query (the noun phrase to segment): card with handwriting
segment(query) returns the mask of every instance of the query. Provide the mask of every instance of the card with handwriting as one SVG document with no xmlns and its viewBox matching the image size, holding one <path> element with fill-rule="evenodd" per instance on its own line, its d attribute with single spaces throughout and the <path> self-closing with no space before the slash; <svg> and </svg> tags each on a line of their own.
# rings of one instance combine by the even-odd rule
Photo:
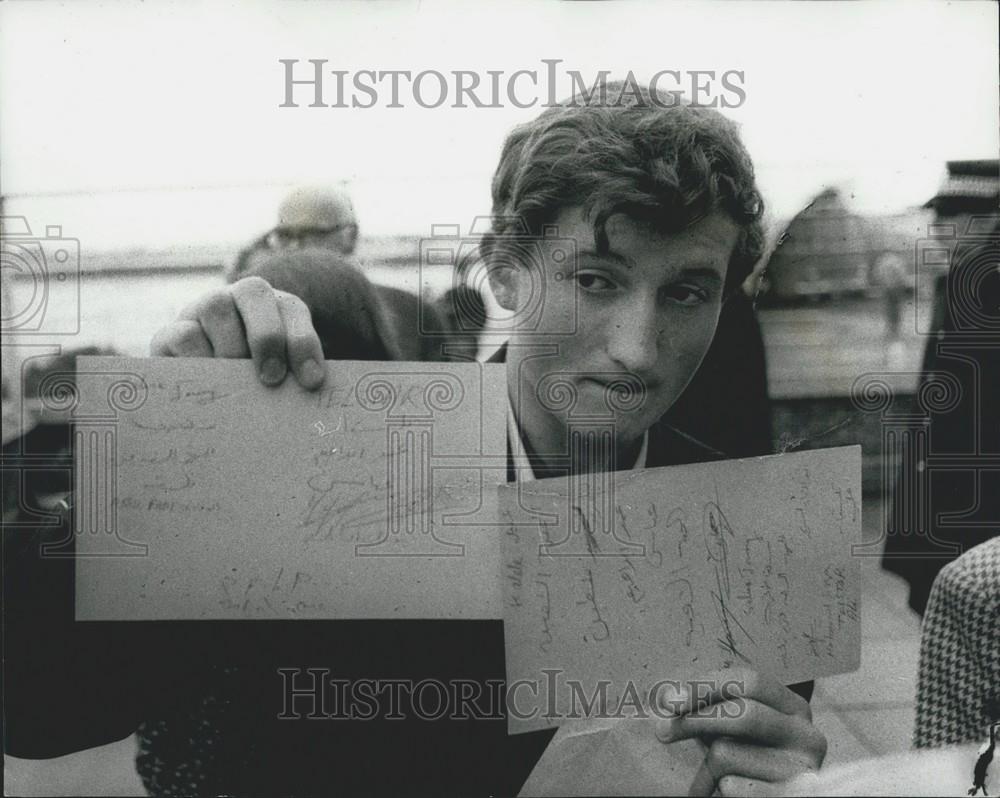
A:
<svg viewBox="0 0 1000 798">
<path fill-rule="evenodd" d="M 505 479 L 507 398 L 503 365 L 470 363 L 327 362 L 327 379 L 320 391 L 307 392 L 290 376 L 277 389 L 261 385 L 250 360 L 80 358 L 75 391 L 64 392 L 76 433 L 75 539 L 77 562 L 77 618 L 83 620 L 379 618 L 498 618 L 496 485 Z"/>
<path fill-rule="evenodd" d="M 861 452 L 854 446 L 738 460 L 517 483 L 498 487 L 502 538 L 502 586 L 508 689 L 517 700 L 509 714 L 509 731 L 518 732 L 558 725 L 564 720 L 596 711 L 635 717 L 665 681 L 686 681 L 720 668 L 747 667 L 767 672 L 787 684 L 856 669 L 860 659 L 860 564 L 851 547 L 861 541 Z"/>
</svg>

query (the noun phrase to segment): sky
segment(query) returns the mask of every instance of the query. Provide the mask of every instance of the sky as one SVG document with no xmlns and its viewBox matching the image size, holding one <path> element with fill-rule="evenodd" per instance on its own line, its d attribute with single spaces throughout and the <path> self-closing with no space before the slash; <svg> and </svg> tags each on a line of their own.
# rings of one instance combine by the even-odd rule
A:
<svg viewBox="0 0 1000 798">
<path fill-rule="evenodd" d="M 471 225 L 474 216 L 489 213 L 489 180 L 508 129 L 538 114 L 538 108 L 384 108 L 336 108 L 284 107 L 284 59 L 328 59 L 327 68 L 346 70 L 543 70 L 542 59 L 562 59 L 561 70 L 577 69 L 589 82 L 603 69 L 620 78 L 630 70 L 642 80 L 663 69 L 743 71 L 744 103 L 725 112 L 740 124 L 772 219 L 790 216 L 827 184 L 842 188 L 854 208 L 867 213 L 894 213 L 927 200 L 941 181 L 947 159 L 996 158 L 1000 149 L 997 95 L 997 6 L 994 2 L 724 3 L 380 3 L 70 3 L 12 0 L 0 4 L 0 186 L 5 214 L 25 215 L 36 234 L 53 224 L 92 248 L 195 246 L 243 241 L 273 224 L 276 205 L 289 185 L 346 181 L 354 196 L 364 234 L 429 234 L 432 224 Z"/>
</svg>

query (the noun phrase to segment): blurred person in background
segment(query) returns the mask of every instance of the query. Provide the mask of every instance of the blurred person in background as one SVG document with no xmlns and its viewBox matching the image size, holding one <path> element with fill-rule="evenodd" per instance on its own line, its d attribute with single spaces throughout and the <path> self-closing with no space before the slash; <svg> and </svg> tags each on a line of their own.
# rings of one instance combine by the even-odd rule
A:
<svg viewBox="0 0 1000 798">
<path fill-rule="evenodd" d="M 0 217 L 0 315 L 3 325 L 1 408 L 2 412 L 3 500 L 3 518 L 5 523 L 17 524 L 27 518 L 37 518 L 71 491 L 68 466 L 71 461 L 72 430 L 69 421 L 46 405 L 43 399 L 74 381 L 77 357 L 85 355 L 116 355 L 109 347 L 71 345 L 72 339 L 60 345 L 39 347 L 31 342 L 32 320 L 44 316 L 49 294 L 41 272 L 36 272 L 32 265 L 35 256 L 43 257 L 41 252 L 24 249 L 18 243 L 30 230 L 24 217 Z"/>
<path fill-rule="evenodd" d="M 344 188 L 307 186 L 294 189 L 280 204 L 277 225 L 241 250 L 225 278 L 230 283 L 258 273 L 263 264 L 270 263 L 267 276 L 274 277 L 274 254 L 299 252 L 315 252 L 319 256 L 301 261 L 291 284 L 282 283 L 283 289 L 298 296 L 307 284 L 319 298 L 337 287 L 326 283 L 343 279 L 351 284 L 353 279 L 348 270 L 363 271 L 354 258 L 358 240 L 359 227 L 352 200 Z M 419 331 L 392 342 L 399 347 L 394 350 L 393 359 L 432 360 L 475 360 L 478 347 L 477 336 L 485 320 L 485 310 L 480 314 L 470 305 L 470 312 L 449 312 L 449 300 L 436 302 L 425 300 L 406 290 L 387 285 L 371 284 L 379 314 L 391 318 L 389 329 Z M 466 294 L 463 289 L 453 289 L 465 300 Z M 321 302 L 317 307 L 319 314 L 323 313 Z M 483 316 L 482 324 L 475 320 Z"/>
<path fill-rule="evenodd" d="M 325 248 L 307 247 L 266 253 L 256 256 L 247 276 L 261 277 L 274 288 L 296 296 L 310 296 L 309 308 L 313 327 L 319 332 L 324 345 L 324 359 L 413 360 L 444 360 L 440 337 L 417 332 L 421 300 L 408 291 L 372 283 L 351 259 Z M 424 323 L 436 331 L 445 328 L 433 304 L 428 302 L 423 309 Z M 354 344 L 352 330 L 358 330 L 362 346 Z"/>
<path fill-rule="evenodd" d="M 294 189 L 282 202 L 279 208 L 277 225 L 260 236 L 239 252 L 234 264 L 227 274 L 227 282 L 233 282 L 248 274 L 260 258 L 277 251 L 301 248 L 318 248 L 331 250 L 344 256 L 353 256 L 357 244 L 359 228 L 350 196 L 343 188 L 306 186 Z"/>
<path fill-rule="evenodd" d="M 887 342 L 891 344 L 899 340 L 903 306 L 909 293 L 910 285 L 907 278 L 907 268 L 905 260 L 897 251 L 887 251 L 879 255 L 873 268 L 878 282 L 882 287 L 885 315 L 885 337 Z"/>
<path fill-rule="evenodd" d="M 446 359 L 472 361 L 477 359 L 479 348 L 479 336 L 486 324 L 487 314 L 485 303 L 479 291 L 467 285 L 460 285 L 448 290 L 437 303 L 444 325 L 451 333 L 445 345 L 444 355 Z"/>
<path fill-rule="evenodd" d="M 910 585 L 909 604 L 923 616 L 934 580 L 943 567 L 966 551 L 1000 534 L 1000 474 L 988 461 L 1000 454 L 1000 223 L 1000 161 L 949 161 L 948 176 L 937 195 L 926 204 L 936 212 L 929 239 L 949 253 L 947 270 L 936 276 L 932 313 L 918 396 L 932 380 L 956 386 L 954 400 L 929 409 L 925 451 L 911 454 L 905 451 L 888 512 L 891 520 L 882 562 L 884 568 L 903 577 Z M 934 468 L 934 458 L 948 458 L 946 467 Z"/>
</svg>

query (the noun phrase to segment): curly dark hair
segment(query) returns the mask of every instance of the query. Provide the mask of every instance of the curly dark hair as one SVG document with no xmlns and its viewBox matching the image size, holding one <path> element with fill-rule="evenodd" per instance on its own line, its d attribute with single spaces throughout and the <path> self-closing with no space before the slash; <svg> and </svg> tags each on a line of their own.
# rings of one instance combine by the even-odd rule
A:
<svg viewBox="0 0 1000 798">
<path fill-rule="evenodd" d="M 713 109 L 679 102 L 677 98 L 633 83 L 611 82 L 549 108 L 533 121 L 516 127 L 507 137 L 492 184 L 492 226 L 481 242 L 482 254 L 488 259 L 502 248 L 505 236 L 539 235 L 563 208 L 581 205 L 587 214 L 593 213 L 595 242 L 599 252 L 608 248 L 605 223 L 612 214 L 623 213 L 661 233 L 677 233 L 720 208 L 742 229 L 727 271 L 727 289 L 740 284 L 748 276 L 764 249 L 763 202 L 757 189 L 752 162 L 740 138 L 736 124 Z"/>
</svg>

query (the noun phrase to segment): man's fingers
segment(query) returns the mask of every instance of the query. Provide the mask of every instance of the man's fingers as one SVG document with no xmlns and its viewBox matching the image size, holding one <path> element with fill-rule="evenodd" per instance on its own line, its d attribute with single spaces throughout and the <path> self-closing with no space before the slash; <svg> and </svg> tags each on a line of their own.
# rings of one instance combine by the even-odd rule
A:
<svg viewBox="0 0 1000 798">
<path fill-rule="evenodd" d="M 683 714 L 730 699 L 739 698 L 748 698 L 770 706 L 783 713 L 811 718 L 811 710 L 807 701 L 775 679 L 752 669 L 733 668 L 710 673 L 706 678 L 670 685 L 678 689 L 665 689 L 658 692 L 657 698 L 661 707 L 676 714 Z"/>
<path fill-rule="evenodd" d="M 813 769 L 814 764 L 804 755 L 796 751 L 781 750 L 730 738 L 718 738 L 710 745 L 705 760 L 716 782 L 727 776 L 735 776 L 767 782 L 783 782 L 796 776 L 804 771 Z"/>
<path fill-rule="evenodd" d="M 150 355 L 156 357 L 211 357 L 213 353 L 212 347 L 201 326 L 197 320 L 181 319 L 170 324 L 158 331 L 154 336 L 150 345 Z"/>
<path fill-rule="evenodd" d="M 702 738 L 731 737 L 772 746 L 796 748 L 809 753 L 810 764 L 818 766 L 826 752 L 826 739 L 807 718 L 797 715 L 787 715 L 759 702 L 740 698 L 721 702 L 684 715 L 657 721 L 656 734 L 661 741 L 668 742 L 697 737 Z"/>
<path fill-rule="evenodd" d="M 706 759 L 702 763 L 693 780 L 688 790 L 688 795 L 693 797 L 702 796 L 711 796 L 715 793 L 716 780 L 710 770 Z"/>
<path fill-rule="evenodd" d="M 809 770 L 782 784 L 780 795 L 787 796 L 848 795 L 852 793 L 861 794 L 866 791 L 863 784 L 856 779 L 848 777 L 845 782 L 836 777 L 832 778 L 821 776 L 819 772 L 813 770 Z M 896 774 L 892 773 L 890 779 Z"/>
<path fill-rule="evenodd" d="M 325 381 L 325 370 L 322 346 L 313 325 L 311 315 L 307 306 L 296 296 L 284 292 L 276 291 L 277 305 L 283 324 L 288 361 L 299 383 L 307 389 L 316 389 Z"/>
<path fill-rule="evenodd" d="M 278 299 L 274 290 L 266 281 L 258 277 L 249 277 L 238 281 L 230 287 L 233 307 L 241 321 L 240 332 L 249 352 L 242 356 L 251 356 L 262 381 L 270 385 L 276 385 L 283 381 L 287 373 L 286 331 L 278 305 Z"/>
<path fill-rule="evenodd" d="M 778 750 L 729 738 L 717 738 L 709 747 L 704 760 L 689 788 L 689 795 L 696 796 L 712 795 L 716 788 L 723 796 L 762 796 L 781 795 L 789 780 L 801 775 L 804 769 L 808 772 L 813 772 L 803 760 L 802 756 L 790 751 Z"/>
<path fill-rule="evenodd" d="M 783 783 L 776 783 L 736 776 L 726 776 L 721 779 L 718 784 L 719 793 L 726 798 L 733 798 L 737 796 L 744 796 L 748 798 L 762 798 L 774 796 L 782 796 L 786 795 Z"/>
<path fill-rule="evenodd" d="M 281 384 L 291 367 L 301 385 L 309 389 L 316 389 L 324 382 L 325 370 L 322 345 L 314 328 L 308 307 L 298 297 L 275 289 L 261 277 L 247 277 L 225 288 L 212 292 L 184 310 L 178 320 L 156 334 L 151 344 L 151 354 L 169 356 L 252 358 L 261 381 L 269 385 Z"/>
<path fill-rule="evenodd" d="M 226 292 L 221 290 L 211 292 L 189 308 L 181 312 L 180 319 L 198 321 L 211 346 L 213 357 L 235 358 L 248 356 L 243 336 L 242 323 L 231 296 Z"/>
</svg>

